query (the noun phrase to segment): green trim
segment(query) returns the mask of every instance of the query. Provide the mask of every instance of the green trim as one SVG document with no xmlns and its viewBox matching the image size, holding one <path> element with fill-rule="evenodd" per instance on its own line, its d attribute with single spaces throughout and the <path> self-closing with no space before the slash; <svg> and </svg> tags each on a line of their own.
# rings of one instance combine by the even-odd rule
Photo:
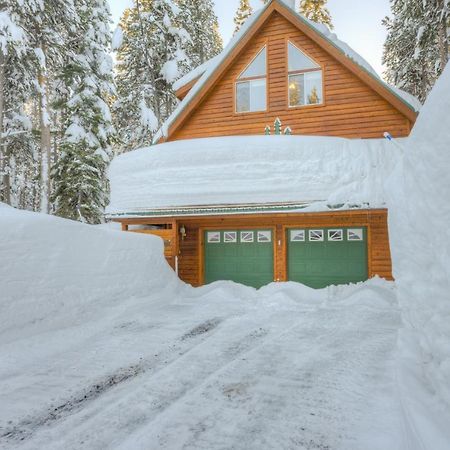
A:
<svg viewBox="0 0 450 450">
<path fill-rule="evenodd" d="M 282 213 L 299 211 L 304 210 L 313 204 L 320 204 L 321 202 L 306 202 L 301 203 L 255 205 L 241 205 L 223 206 L 185 207 L 149 210 L 140 212 L 129 212 L 110 214 L 106 214 L 106 217 L 111 219 L 141 217 L 178 217 L 201 216 L 226 215 L 267 213 Z M 367 209 L 371 209 L 368 203 L 362 204 L 350 204 L 326 205 L 324 211 L 311 211 L 314 212 L 320 212 L 337 211 L 343 209 L 348 210 Z"/>
<path fill-rule="evenodd" d="M 150 210 L 143 212 L 130 212 L 106 215 L 113 218 L 130 216 L 147 217 L 159 217 L 182 216 L 211 215 L 233 214 L 246 213 L 271 212 L 270 213 L 291 211 L 306 208 L 311 204 L 307 203 L 299 203 L 301 204 L 277 205 L 263 205 L 259 206 L 253 205 L 212 207 L 186 207 Z"/>
</svg>

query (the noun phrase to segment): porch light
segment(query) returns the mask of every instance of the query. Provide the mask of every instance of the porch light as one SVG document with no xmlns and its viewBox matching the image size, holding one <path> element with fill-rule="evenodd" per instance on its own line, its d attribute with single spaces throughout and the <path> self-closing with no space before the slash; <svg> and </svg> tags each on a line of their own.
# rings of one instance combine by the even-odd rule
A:
<svg viewBox="0 0 450 450">
<path fill-rule="evenodd" d="M 179 231 L 182 239 L 183 241 L 186 237 L 186 229 L 184 225 L 181 225 Z"/>
</svg>

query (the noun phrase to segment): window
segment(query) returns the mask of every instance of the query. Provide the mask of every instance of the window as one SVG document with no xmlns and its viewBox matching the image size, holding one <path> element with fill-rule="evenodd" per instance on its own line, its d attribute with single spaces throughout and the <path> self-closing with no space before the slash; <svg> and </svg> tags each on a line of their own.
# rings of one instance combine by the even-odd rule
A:
<svg viewBox="0 0 450 450">
<path fill-rule="evenodd" d="M 309 233 L 309 241 L 312 242 L 323 242 L 324 240 L 324 231 L 322 230 L 310 230 Z"/>
<path fill-rule="evenodd" d="M 350 229 L 348 230 L 347 231 L 347 240 L 350 241 L 363 241 L 364 235 L 363 229 Z"/>
<path fill-rule="evenodd" d="M 236 84 L 236 112 L 240 113 L 251 112 L 265 111 L 267 106 L 267 92 L 266 88 L 267 82 L 266 78 L 267 72 L 267 51 L 265 46 L 252 61 L 244 70 L 240 75 Z"/>
<path fill-rule="evenodd" d="M 328 241 L 343 241 L 343 230 L 341 229 L 336 229 L 332 230 L 328 230 Z"/>
<path fill-rule="evenodd" d="M 240 233 L 240 239 L 241 243 L 253 243 L 254 241 L 254 235 L 253 231 L 248 231 L 250 232 L 245 231 Z"/>
<path fill-rule="evenodd" d="M 290 230 L 290 238 L 291 242 L 305 242 L 305 230 Z"/>
<path fill-rule="evenodd" d="M 224 235 L 224 242 L 227 243 L 236 243 L 237 241 L 237 232 L 225 232 Z"/>
<path fill-rule="evenodd" d="M 289 70 L 288 81 L 289 106 L 293 107 L 319 104 L 323 104 L 323 93 L 322 72 L 321 68 L 317 63 L 307 56 L 291 42 L 288 42 L 288 72 Z"/>
<path fill-rule="evenodd" d="M 271 236 L 271 231 L 258 231 L 257 235 L 257 239 L 258 243 L 269 243 L 272 241 Z"/>
<path fill-rule="evenodd" d="M 208 232 L 207 235 L 207 242 L 210 243 L 220 243 L 221 241 L 220 232 Z"/>
</svg>

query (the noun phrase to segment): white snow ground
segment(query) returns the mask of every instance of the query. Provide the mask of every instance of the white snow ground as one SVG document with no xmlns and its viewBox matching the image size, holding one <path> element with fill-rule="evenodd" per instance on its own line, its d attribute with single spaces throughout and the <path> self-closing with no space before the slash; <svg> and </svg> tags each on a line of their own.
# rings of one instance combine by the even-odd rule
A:
<svg viewBox="0 0 450 450">
<path fill-rule="evenodd" d="M 397 286 L 377 279 L 355 286 L 314 291 L 293 283 L 270 285 L 259 291 L 229 283 L 218 283 L 196 290 L 179 282 L 162 258 L 163 244 L 156 238 L 85 225 L 0 206 L 0 449 L 191 449 L 450 450 L 449 385 L 450 363 L 449 182 L 450 116 L 442 113 L 450 109 L 450 67 L 441 79 L 428 102 L 389 182 L 390 229 Z"/>
<path fill-rule="evenodd" d="M 282 449 L 408 450 L 426 448 L 437 450 L 449 448 L 435 436 L 432 447 L 417 447 L 399 395 L 396 380 L 396 340 L 401 323 L 394 285 L 377 279 L 360 285 L 315 291 L 294 283 L 268 286 L 259 291 L 224 281 L 197 290 L 179 282 L 162 259 L 162 247 L 158 239 L 89 226 L 0 206 L 0 254 L 9 256 L 1 259 L 0 332 L 0 448 L 47 449 Z"/>
</svg>

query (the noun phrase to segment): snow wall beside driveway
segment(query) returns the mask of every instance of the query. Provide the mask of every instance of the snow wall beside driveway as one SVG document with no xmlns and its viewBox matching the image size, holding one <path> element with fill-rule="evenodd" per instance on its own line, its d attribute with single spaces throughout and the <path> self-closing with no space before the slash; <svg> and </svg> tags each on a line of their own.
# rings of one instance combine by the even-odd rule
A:
<svg viewBox="0 0 450 450">
<path fill-rule="evenodd" d="M 408 362 L 409 374 L 413 379 L 425 380 L 424 387 L 450 405 L 450 68 L 449 66 L 439 80 L 422 110 L 411 136 L 405 145 L 403 158 L 388 182 L 387 191 L 391 197 L 389 207 L 389 220 L 394 271 L 400 298 L 405 326 L 400 337 L 400 346 L 404 360 Z"/>
<path fill-rule="evenodd" d="M 116 302 L 135 296 L 148 296 L 158 290 L 168 287 L 176 287 L 180 282 L 168 265 L 163 255 L 163 241 L 158 237 L 128 233 L 80 223 L 46 215 L 17 210 L 0 203 L 0 330 L 5 330 L 10 325 L 19 326 L 46 320 L 57 320 L 59 312 L 65 315 L 71 311 L 76 312 L 85 309 L 92 303 Z"/>
</svg>

